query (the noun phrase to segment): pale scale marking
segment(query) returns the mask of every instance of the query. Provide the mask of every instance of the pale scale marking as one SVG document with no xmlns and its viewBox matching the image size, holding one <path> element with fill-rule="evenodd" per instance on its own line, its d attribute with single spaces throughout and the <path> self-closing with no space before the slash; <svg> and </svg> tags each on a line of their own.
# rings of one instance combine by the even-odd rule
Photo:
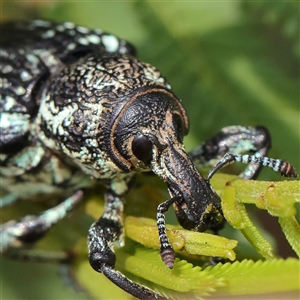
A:
<svg viewBox="0 0 300 300">
<path fill-rule="evenodd" d="M 77 31 L 83 34 L 86 34 L 90 32 L 91 31 L 87 28 L 82 26 L 77 26 L 76 29 Z"/>
<path fill-rule="evenodd" d="M 24 71 L 21 72 L 20 76 L 22 80 L 23 81 L 27 81 L 31 79 L 32 79 L 32 77 L 28 72 L 24 70 Z"/>
<path fill-rule="evenodd" d="M 47 21 L 41 20 L 35 20 L 31 23 L 34 25 L 38 27 L 50 27 L 51 25 L 51 23 Z"/>
<path fill-rule="evenodd" d="M 119 46 L 119 42 L 117 38 L 115 36 L 109 35 L 103 35 L 102 37 L 102 41 L 108 52 L 113 52 L 117 51 Z"/>
<path fill-rule="evenodd" d="M 74 29 L 76 27 L 74 23 L 70 22 L 64 22 L 63 25 L 66 29 Z"/>
<path fill-rule="evenodd" d="M 94 34 L 92 34 L 87 37 L 90 43 L 95 44 L 100 44 L 101 40 L 102 39 L 98 36 Z"/>
<path fill-rule="evenodd" d="M 51 38 L 55 36 L 55 31 L 51 29 L 49 29 L 49 30 L 42 34 L 42 38 Z"/>
</svg>

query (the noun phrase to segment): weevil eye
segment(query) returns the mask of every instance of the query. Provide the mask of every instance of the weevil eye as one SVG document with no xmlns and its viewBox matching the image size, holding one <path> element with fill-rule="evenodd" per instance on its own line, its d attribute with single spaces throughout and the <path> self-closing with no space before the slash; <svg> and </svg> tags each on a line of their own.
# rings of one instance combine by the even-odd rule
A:
<svg viewBox="0 0 300 300">
<path fill-rule="evenodd" d="M 152 151 L 153 145 L 152 143 L 146 135 L 140 134 L 133 139 L 132 144 L 132 151 L 135 156 L 140 160 L 146 164 L 149 164 L 152 158 Z"/>
<path fill-rule="evenodd" d="M 173 117 L 173 124 L 175 128 L 175 132 L 176 132 L 178 140 L 181 142 L 183 141 L 183 138 L 185 134 L 184 129 L 183 121 L 181 117 L 177 114 L 174 114 Z"/>
</svg>

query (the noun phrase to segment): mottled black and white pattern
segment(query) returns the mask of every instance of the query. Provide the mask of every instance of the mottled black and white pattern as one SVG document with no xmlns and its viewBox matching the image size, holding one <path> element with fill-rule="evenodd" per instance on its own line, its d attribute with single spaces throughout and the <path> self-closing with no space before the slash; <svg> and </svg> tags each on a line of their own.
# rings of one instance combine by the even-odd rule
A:
<svg viewBox="0 0 300 300">
<path fill-rule="evenodd" d="M 175 254 L 167 235 L 164 214 L 173 204 L 179 222 L 184 228 L 199 231 L 210 229 L 217 233 L 223 226 L 225 221 L 223 216 L 220 199 L 208 182 L 212 175 L 222 167 L 235 161 L 250 164 L 241 176 L 247 179 L 255 178 L 262 166 L 267 166 L 287 177 L 296 177 L 296 172 L 290 164 L 281 160 L 264 157 L 271 146 L 270 137 L 265 127 L 228 126 L 187 155 L 183 143 L 183 138 L 188 132 L 189 123 L 186 111 L 166 80 L 156 68 L 137 59 L 134 47 L 127 42 L 100 30 L 94 30 L 68 22 L 60 23 L 38 20 L 11 22 L 1 25 L 0 101 L 0 143 L 1 183 L 6 194 L 0 201 L 1 207 L 10 204 L 19 199 L 45 199 L 58 197 L 62 202 L 37 216 L 28 216 L 2 224 L 0 228 L 0 253 L 23 257 L 21 250 L 43 237 L 50 228 L 80 203 L 83 193 L 81 189 L 102 183 L 106 185 L 104 214 L 91 225 L 88 235 L 89 261 L 93 269 L 103 274 L 122 289 L 139 299 L 166 299 L 157 293 L 132 281 L 114 268 L 116 259 L 113 248 L 124 246 L 123 212 L 125 195 L 135 174 L 150 170 L 166 182 L 171 198 L 160 204 L 157 209 L 157 224 L 163 262 L 170 268 L 174 266 Z M 206 179 L 198 172 L 195 163 L 215 165 Z M 60 262 L 68 260 L 67 252 L 51 260 Z M 255 155 L 244 155 L 249 150 Z M 27 252 L 26 257 L 33 257 Z"/>
<path fill-rule="evenodd" d="M 53 184 L 58 186 L 71 181 L 72 185 L 82 181 L 86 184 L 87 179 L 75 178 L 76 171 L 69 172 L 69 165 L 61 161 L 58 167 L 56 153 L 49 154 L 48 149 L 62 151 L 67 154 L 71 165 L 75 164 L 96 178 L 109 179 L 118 176 L 121 171 L 110 158 L 106 146 L 112 119 L 127 101 L 126 96 L 139 88 L 154 85 L 170 88 L 158 70 L 150 65 L 140 62 L 131 55 L 136 52 L 130 44 L 100 30 L 93 30 L 68 22 L 61 24 L 38 20 L 31 22 L 20 22 L 3 25 L 1 31 L 3 35 L 1 68 L 2 72 L 1 107 L 1 152 L 5 153 L 2 157 L 5 166 L 16 168 L 11 178 L 7 177 L 4 182 L 4 186 L 13 186 L 15 175 L 23 182 L 28 182 L 30 170 L 34 168 L 34 177 L 43 176 L 45 193 L 53 192 Z M 20 186 L 20 195 L 32 194 L 33 188 L 26 183 L 28 187 Z M 41 173 L 47 168 L 47 175 L 36 175 L 36 169 L 38 165 Z M 16 156 L 11 155 L 12 148 L 16 150 Z M 55 177 L 59 167 L 60 178 Z M 16 185 L 12 188 L 16 194 Z M 51 165 L 56 165 L 52 171 Z M 33 163 L 31 157 L 36 158 Z M 15 33 L 15 39 L 11 38 Z"/>
</svg>

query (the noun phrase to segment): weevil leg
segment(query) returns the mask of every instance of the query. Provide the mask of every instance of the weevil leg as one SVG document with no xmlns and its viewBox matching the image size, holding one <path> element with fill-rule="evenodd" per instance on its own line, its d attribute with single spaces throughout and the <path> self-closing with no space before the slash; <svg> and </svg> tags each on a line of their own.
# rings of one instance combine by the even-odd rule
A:
<svg viewBox="0 0 300 300">
<path fill-rule="evenodd" d="M 116 194 L 111 190 L 108 190 L 105 195 L 105 209 L 102 215 L 91 227 L 89 231 L 88 241 L 89 255 L 89 260 L 91 265 L 95 271 L 102 273 L 115 284 L 125 291 L 140 299 L 166 299 L 153 291 L 132 281 L 120 272 L 114 269 L 116 258 L 114 251 L 113 252 L 114 246 L 124 246 L 123 215 L 124 199 L 120 196 Z"/>
<path fill-rule="evenodd" d="M 219 170 L 223 167 L 230 164 L 234 162 L 241 162 L 246 164 L 251 163 L 256 164 L 262 166 L 268 167 L 279 173 L 281 175 L 287 177 L 297 177 L 297 175 L 296 171 L 293 166 L 289 163 L 285 161 L 280 159 L 276 159 L 265 157 L 259 157 L 252 155 L 234 155 L 230 153 L 226 153 L 216 166 L 211 170 L 207 176 L 207 180 L 210 180 L 213 175 Z"/>
<path fill-rule="evenodd" d="M 105 265 L 104 265 L 102 269 L 102 273 L 109 279 L 118 286 L 122 289 L 135 297 L 139 299 L 146 300 L 151 300 L 155 299 L 162 300 L 166 300 L 168 299 L 164 297 L 149 289 L 142 285 L 136 283 L 127 278 L 127 277 L 118 271 L 109 266 Z"/>
<path fill-rule="evenodd" d="M 12 254 L 16 258 L 18 250 L 22 258 L 22 252 L 24 257 L 24 258 L 29 257 L 30 254 L 26 252 L 26 249 L 21 249 L 28 245 L 34 243 L 44 236 L 49 229 L 60 220 L 64 218 L 68 212 L 72 210 L 81 200 L 84 193 L 80 190 L 75 192 L 72 196 L 68 198 L 58 205 L 47 210 L 38 216 L 34 215 L 28 215 L 17 221 L 13 220 L 1 225 L 0 230 L 0 252 L 8 255 Z M 41 259 L 37 258 L 39 260 L 43 260 L 43 254 L 41 254 Z"/>
<path fill-rule="evenodd" d="M 253 126 L 246 127 L 240 126 L 229 126 L 224 128 L 218 133 L 198 146 L 192 151 L 189 154 L 191 158 L 196 164 L 200 164 L 204 166 L 214 167 L 217 163 L 227 153 L 231 153 L 235 155 L 239 155 L 246 152 L 252 152 L 255 157 L 262 157 L 266 156 L 271 146 L 271 138 L 268 130 L 262 126 L 251 127 Z M 250 162 L 247 163 L 250 163 L 245 170 L 239 176 L 247 179 L 253 179 L 257 177 L 263 165 Z"/>
<path fill-rule="evenodd" d="M 32 261 L 42 263 L 47 263 L 66 264 L 70 264 L 70 263 L 74 257 L 74 256 L 71 252 L 61 251 L 55 251 L 41 250 L 30 248 L 16 248 L 12 247 L 7 249 L 10 250 L 5 252 L 4 253 L 5 257 L 7 257 L 11 259 L 16 259 L 24 261 Z"/>
<path fill-rule="evenodd" d="M 82 293 L 86 292 L 85 290 L 80 284 L 77 280 L 77 279 L 69 262 L 68 261 L 65 263 L 60 263 L 59 268 L 59 274 L 61 277 L 65 285 L 66 286 L 71 288 L 76 292 Z"/>
<path fill-rule="evenodd" d="M 0 208 L 4 208 L 3 207 L 11 205 L 18 200 L 18 197 L 16 195 L 12 194 L 8 194 L 2 197 L 0 197 Z"/>
</svg>

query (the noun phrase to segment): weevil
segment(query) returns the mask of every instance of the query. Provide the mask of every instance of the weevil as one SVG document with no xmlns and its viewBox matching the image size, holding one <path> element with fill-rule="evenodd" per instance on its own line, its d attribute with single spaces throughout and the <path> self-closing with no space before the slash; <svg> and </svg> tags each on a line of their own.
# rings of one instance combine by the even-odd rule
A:
<svg viewBox="0 0 300 300">
<path fill-rule="evenodd" d="M 2 200 L 2 206 L 11 204 L 17 200 L 48 196 L 54 197 L 63 195 L 66 200 L 38 215 L 30 215 L 1 225 L 1 252 L 8 255 L 12 249 L 20 249 L 42 238 L 46 232 L 80 202 L 83 194 L 82 189 L 103 183 L 106 187 L 104 213 L 91 227 L 88 233 L 89 261 L 93 269 L 103 274 L 122 289 L 139 299 L 165 299 L 164 297 L 146 287 L 132 281 L 113 267 L 116 260 L 113 247 L 124 245 L 123 215 L 124 197 L 136 173 L 151 171 L 165 182 L 171 198 L 157 206 L 156 220 L 161 248 L 160 253 L 162 260 L 169 268 L 173 267 L 175 255 L 167 236 L 164 213 L 173 205 L 179 222 L 183 228 L 198 231 L 211 230 L 216 233 L 223 227 L 224 223 L 220 199 L 210 184 L 211 177 L 223 166 L 233 162 L 241 162 L 249 164 L 240 176 L 247 179 L 256 178 L 262 166 L 267 166 L 287 177 L 297 177 L 295 170 L 287 161 L 265 157 L 271 145 L 271 137 L 264 126 L 230 126 L 224 128 L 212 138 L 204 142 L 188 154 L 183 146 L 183 137 L 188 133 L 189 125 L 188 117 L 181 101 L 173 92 L 170 85 L 158 69 L 137 59 L 134 47 L 129 43 L 111 34 L 76 25 L 70 22 L 58 23 L 42 20 L 9 22 L 1 25 L 1 175 L 2 185 L 7 193 Z M 205 179 L 199 172 L 194 163 L 210 164 L 215 160 L 219 161 Z M 254 155 L 243 154 L 249 151 Z"/>
</svg>

